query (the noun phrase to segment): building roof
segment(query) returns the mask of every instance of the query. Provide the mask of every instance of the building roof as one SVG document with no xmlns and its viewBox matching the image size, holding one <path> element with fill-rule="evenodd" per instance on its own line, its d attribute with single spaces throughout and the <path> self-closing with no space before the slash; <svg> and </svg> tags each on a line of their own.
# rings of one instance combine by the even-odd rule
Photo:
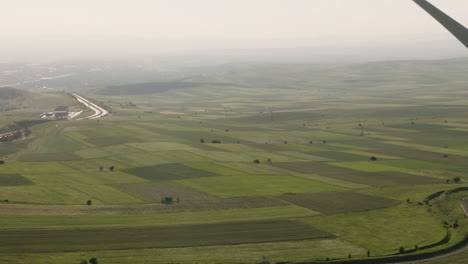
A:
<svg viewBox="0 0 468 264">
<path fill-rule="evenodd" d="M 68 111 L 69 106 L 57 106 L 54 111 Z"/>
</svg>

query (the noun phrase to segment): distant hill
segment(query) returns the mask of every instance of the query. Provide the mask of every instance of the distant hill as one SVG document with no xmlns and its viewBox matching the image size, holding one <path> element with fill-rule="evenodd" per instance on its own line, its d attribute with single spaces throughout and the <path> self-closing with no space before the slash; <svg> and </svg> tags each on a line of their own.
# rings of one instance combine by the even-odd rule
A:
<svg viewBox="0 0 468 264">
<path fill-rule="evenodd" d="M 294 63 L 251 63 L 220 65 L 216 67 L 216 71 L 205 71 L 210 73 L 201 74 L 174 81 L 140 83 L 115 86 L 110 86 L 96 91 L 96 93 L 106 95 L 139 95 L 168 92 L 174 90 L 186 89 L 209 86 L 214 87 L 276 88 L 285 89 L 307 89 L 311 88 L 340 90 L 358 88 L 404 86 L 409 88 L 424 85 L 434 85 L 448 83 L 468 83 L 468 58 L 458 58 L 458 59 L 419 61 L 392 61 L 372 62 L 353 64 L 344 64 Z"/>
<path fill-rule="evenodd" d="M 8 87 L 0 87 L 0 112 L 10 111 L 14 110 L 27 108 L 28 103 L 26 102 L 30 96 L 28 92 L 19 89 Z"/>
<path fill-rule="evenodd" d="M 0 100 L 9 100 L 13 99 L 24 98 L 25 96 L 25 92 L 21 90 L 15 88 L 7 87 L 0 87 Z"/>
<path fill-rule="evenodd" d="M 254 64 L 240 64 L 225 66 L 224 72 L 212 75 L 192 77 L 186 81 L 235 83 L 241 86 L 256 88 L 304 89 L 310 88 L 343 89 L 358 87 L 367 87 L 403 85 L 421 85 L 453 82 L 468 83 L 468 58 L 459 58 L 457 59 L 421 61 L 387 61 L 340 65 L 328 64 Z"/>
<path fill-rule="evenodd" d="M 230 83 L 199 82 L 172 81 L 174 82 L 157 82 L 143 83 L 131 84 L 116 86 L 111 86 L 95 91 L 99 94 L 108 95 L 140 95 L 158 93 L 166 92 L 172 90 L 186 89 L 207 86 L 220 86 L 218 87 L 238 86 L 238 85 Z"/>
</svg>

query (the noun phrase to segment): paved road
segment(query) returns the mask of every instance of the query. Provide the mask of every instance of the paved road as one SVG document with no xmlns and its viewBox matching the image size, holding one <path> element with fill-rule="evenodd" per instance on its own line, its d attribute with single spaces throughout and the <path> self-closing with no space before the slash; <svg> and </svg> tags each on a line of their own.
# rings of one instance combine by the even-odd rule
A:
<svg viewBox="0 0 468 264">
<path fill-rule="evenodd" d="M 88 100 L 81 96 L 75 93 L 72 93 L 72 94 L 78 101 L 82 103 L 89 108 L 94 111 L 94 114 L 90 116 L 78 119 L 76 120 L 89 119 L 95 119 L 100 118 L 106 116 L 110 114 L 108 111 L 97 105 Z"/>
</svg>

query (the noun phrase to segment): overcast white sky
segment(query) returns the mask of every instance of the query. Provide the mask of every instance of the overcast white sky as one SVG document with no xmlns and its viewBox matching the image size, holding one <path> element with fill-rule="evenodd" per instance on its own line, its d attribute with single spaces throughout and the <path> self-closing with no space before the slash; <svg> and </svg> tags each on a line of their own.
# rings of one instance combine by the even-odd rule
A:
<svg viewBox="0 0 468 264">
<path fill-rule="evenodd" d="M 382 35 L 391 35 L 427 33 L 439 33 L 444 30 L 410 0 L 39 0 L 1 0 L 0 31 L 5 35 L 108 35 L 170 37 L 193 36 L 254 37 L 278 37 L 282 38 L 297 37 L 355 36 L 372 37 Z M 460 21 L 468 24 L 468 0 L 432 0 L 433 3 Z"/>
<path fill-rule="evenodd" d="M 387 38 L 402 37 L 428 39 L 452 38 L 449 33 L 411 0 L 0 0 L 0 38 L 9 39 L 21 37 L 58 36 L 90 37 L 108 36 L 181 39 L 201 38 L 264 39 L 313 39 L 318 41 L 330 39 L 359 40 L 363 41 Z M 431 0 L 431 2 L 466 26 L 468 22 L 468 0 Z"/>
</svg>

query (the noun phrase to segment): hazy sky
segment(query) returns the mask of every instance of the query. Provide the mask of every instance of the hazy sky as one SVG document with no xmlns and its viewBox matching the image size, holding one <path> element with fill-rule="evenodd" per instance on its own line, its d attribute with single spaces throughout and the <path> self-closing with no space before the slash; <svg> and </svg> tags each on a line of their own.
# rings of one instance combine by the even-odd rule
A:
<svg viewBox="0 0 468 264">
<path fill-rule="evenodd" d="M 454 41 L 461 52 L 465 51 L 448 32 L 411 0 L 0 0 L 0 40 L 13 40 L 0 42 L 0 51 L 27 52 L 47 46 L 50 50 L 71 44 L 58 44 L 56 36 L 71 36 L 68 41 L 78 45 L 108 48 L 108 44 L 90 44 L 89 40 L 105 37 L 135 37 L 139 39 L 137 43 L 143 43 L 142 39 L 173 39 L 166 46 L 195 46 L 189 39 L 197 39 L 193 43 L 222 48 L 300 47 L 310 45 L 301 40 L 308 39 L 309 43 L 322 43 L 354 41 L 363 42 L 384 40 L 412 41 L 421 42 L 430 39 Z M 431 0 L 431 2 L 466 26 L 468 25 L 468 0 Z M 38 38 L 37 42 L 25 41 L 23 37 Z M 154 46 L 153 42 L 147 41 L 146 46 Z M 52 36 L 49 43 L 43 39 Z M 249 40 L 240 44 L 239 39 Z M 16 43 L 14 39 L 23 39 Z"/>
<path fill-rule="evenodd" d="M 39 0 L 1 0 L 0 22 L 0 32 L 4 35 L 26 36 L 35 35 L 105 35 L 159 37 L 179 37 L 194 36 L 199 37 L 272 38 L 320 37 L 335 36 L 356 36 L 371 37 L 385 35 L 401 35 L 444 32 L 442 28 L 410 0 Z M 468 24 L 468 0 L 432 0 L 433 3 L 463 23 Z"/>
</svg>

